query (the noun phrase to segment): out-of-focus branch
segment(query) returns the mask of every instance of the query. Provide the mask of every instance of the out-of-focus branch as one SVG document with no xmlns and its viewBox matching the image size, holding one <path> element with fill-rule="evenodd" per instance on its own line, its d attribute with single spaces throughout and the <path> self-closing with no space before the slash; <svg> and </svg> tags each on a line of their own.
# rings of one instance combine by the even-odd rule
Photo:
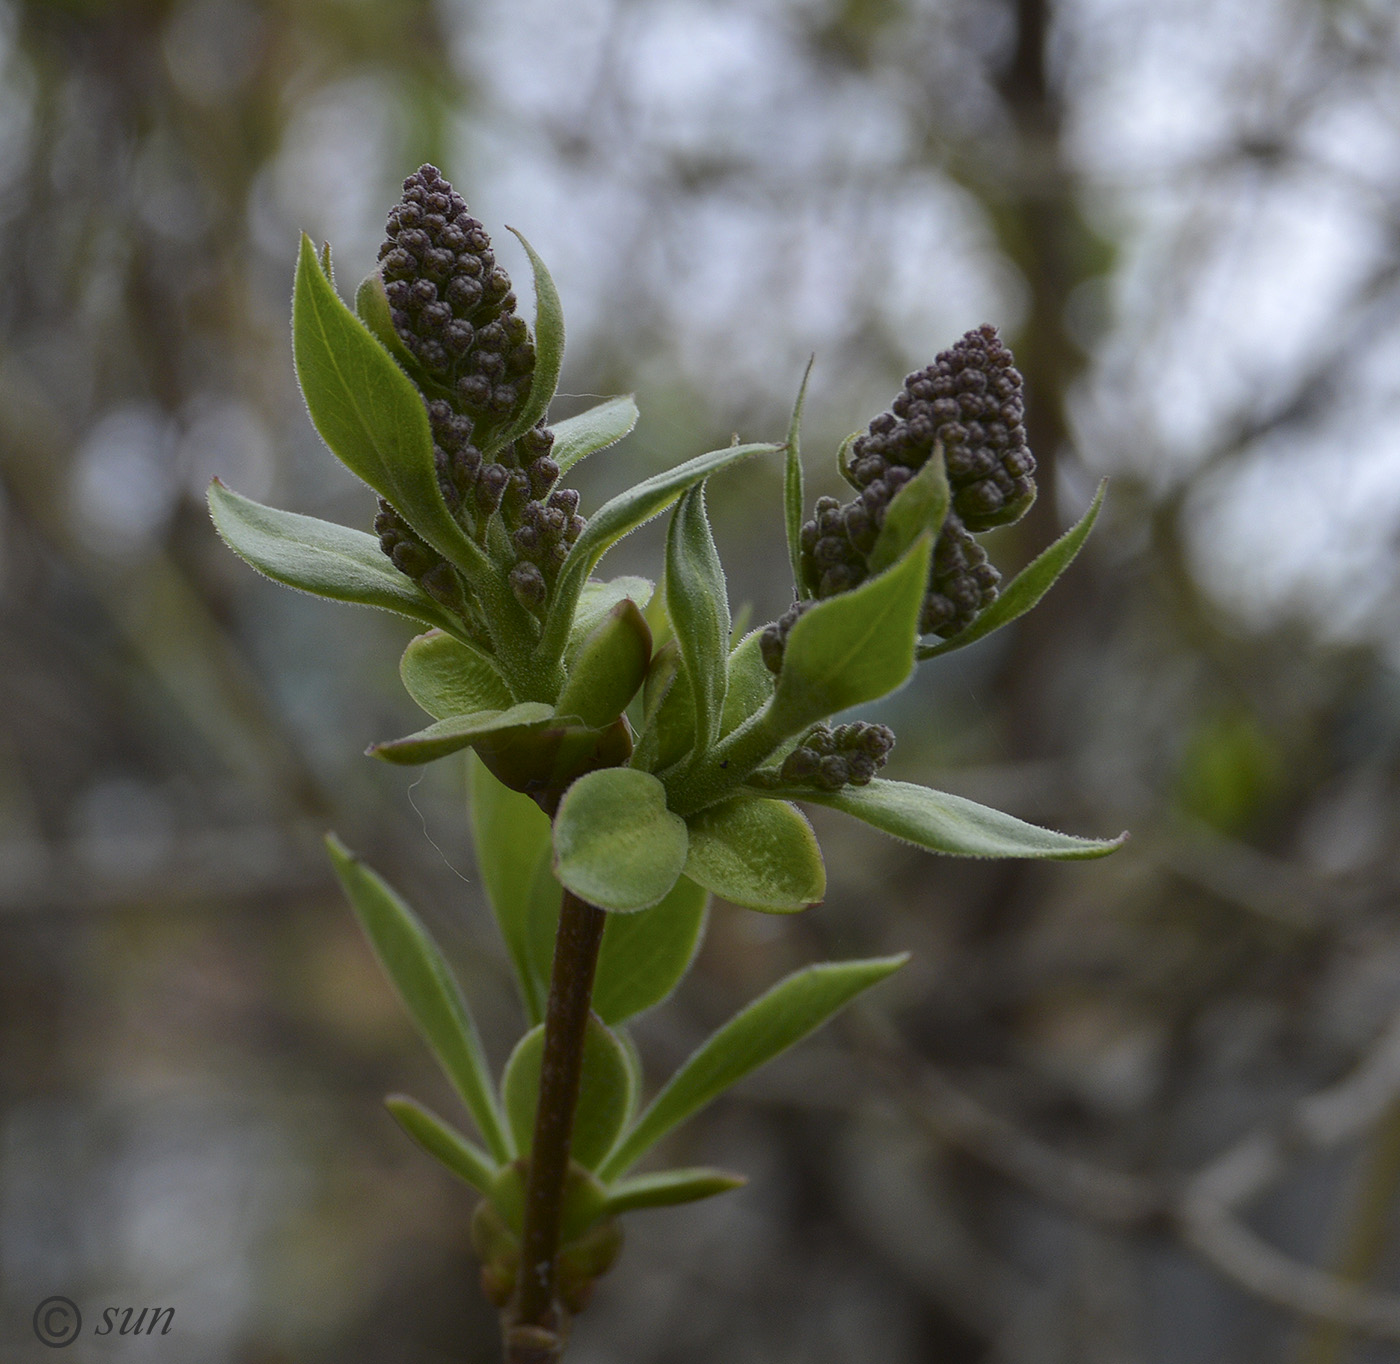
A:
<svg viewBox="0 0 1400 1364">
<path fill-rule="evenodd" d="M 1400 1097 L 1400 1013 L 1396 1014 L 1365 1056 L 1344 1079 L 1299 1101 L 1281 1124 L 1251 1132 L 1189 1179 L 1156 1181 L 1120 1172 L 1060 1151 L 978 1101 L 912 1052 L 887 1023 L 868 1009 L 853 1015 L 852 1024 L 869 1059 L 885 1074 L 904 1107 L 932 1135 L 1046 1200 L 1088 1221 L 1121 1228 L 1158 1224 L 1173 1228 L 1182 1241 L 1234 1283 L 1279 1308 L 1379 1339 L 1400 1341 L 1400 1296 L 1369 1291 L 1334 1274 L 1308 1266 L 1276 1249 L 1239 1220 L 1238 1208 L 1286 1174 L 1300 1155 L 1332 1148 L 1356 1137 L 1375 1124 Z"/>
</svg>

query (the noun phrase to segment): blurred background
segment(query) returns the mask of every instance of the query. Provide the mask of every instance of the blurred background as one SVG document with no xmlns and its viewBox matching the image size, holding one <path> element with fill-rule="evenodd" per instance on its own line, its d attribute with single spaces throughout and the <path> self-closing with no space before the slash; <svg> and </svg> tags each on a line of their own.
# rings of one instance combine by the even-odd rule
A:
<svg viewBox="0 0 1400 1364">
<path fill-rule="evenodd" d="M 825 905 L 781 922 L 716 905 L 699 965 L 673 1000 L 634 1028 L 653 1085 L 744 1000 L 804 961 L 913 948 L 915 961 L 869 1002 L 684 1129 L 667 1155 L 748 1172 L 748 1188 L 697 1208 L 634 1215 L 623 1259 L 575 1330 L 576 1363 L 1369 1364 L 1400 1359 L 1400 645 L 1400 14 L 1384 0 L 101 0 L 0 0 L 0 1358 L 51 1359 L 29 1328 L 39 1299 L 64 1293 L 90 1316 L 67 1360 L 178 1359 L 181 1364 L 485 1364 L 500 1357 L 467 1239 L 472 1197 L 408 1144 L 379 1104 L 392 1088 L 455 1111 L 334 889 L 318 839 L 331 826 L 409 895 L 459 967 L 498 1064 L 521 1027 L 467 844 L 462 769 L 448 761 L 415 774 L 364 760 L 362 748 L 422 723 L 395 677 L 405 623 L 294 595 L 260 580 L 215 541 L 201 498 L 212 475 L 260 500 L 368 528 L 374 501 L 319 445 L 293 383 L 287 308 L 298 230 L 332 241 L 342 290 L 368 271 L 401 177 L 432 159 L 462 191 L 523 286 L 524 259 L 502 225 L 522 228 L 554 270 L 571 331 L 558 417 L 612 392 L 636 391 L 644 418 L 630 440 L 579 469 L 585 512 L 631 480 L 722 443 L 780 436 L 808 354 L 817 354 L 804 441 L 810 496 L 839 491 L 834 449 L 892 400 L 902 378 L 983 320 L 999 325 L 1024 369 L 1042 496 L 1028 519 L 987 542 L 1004 573 L 1022 565 L 1113 481 L 1089 549 L 1033 617 L 931 666 L 878 712 L 901 736 L 890 770 L 1079 833 L 1134 836 L 1113 860 L 1063 866 L 934 860 L 817 810 L 832 884 Z M 724 475 L 710 497 L 733 600 L 769 620 L 789 601 L 777 460 Z M 103 1306 L 174 1306 L 169 1338 L 92 1338 Z M 609 571 L 655 572 L 661 540 L 654 526 L 610 555 Z"/>
</svg>

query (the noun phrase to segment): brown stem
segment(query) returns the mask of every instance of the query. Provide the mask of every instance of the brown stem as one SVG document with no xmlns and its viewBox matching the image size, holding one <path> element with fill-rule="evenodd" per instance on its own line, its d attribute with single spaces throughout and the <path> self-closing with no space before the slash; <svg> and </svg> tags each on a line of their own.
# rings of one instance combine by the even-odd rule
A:
<svg viewBox="0 0 1400 1364">
<path fill-rule="evenodd" d="M 516 1296 L 505 1333 L 506 1364 L 547 1364 L 562 1355 L 561 1318 L 555 1299 L 555 1263 L 559 1245 L 562 1205 L 596 964 L 606 919 L 605 912 L 564 890 L 547 1005 L 538 1102 L 528 1174 L 520 1266 Z"/>
</svg>

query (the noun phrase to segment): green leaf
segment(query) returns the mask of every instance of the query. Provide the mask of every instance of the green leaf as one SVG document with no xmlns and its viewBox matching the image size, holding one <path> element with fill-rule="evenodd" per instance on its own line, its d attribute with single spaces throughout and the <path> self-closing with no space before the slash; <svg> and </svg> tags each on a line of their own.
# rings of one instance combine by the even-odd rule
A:
<svg viewBox="0 0 1400 1364">
<path fill-rule="evenodd" d="M 711 745 L 718 736 L 727 679 L 727 661 L 730 621 L 726 582 L 705 511 L 703 480 L 681 496 L 673 515 L 668 535 L 666 562 L 667 603 L 681 657 L 690 681 L 695 715 L 695 743 L 702 748 Z"/>
<path fill-rule="evenodd" d="M 786 537 L 794 583 L 802 596 L 801 544 L 800 538 L 804 515 L 804 484 L 800 450 L 800 430 L 807 389 L 815 358 L 809 359 L 794 407 L 785 445 L 784 508 Z"/>
<path fill-rule="evenodd" d="M 878 537 L 867 559 L 868 570 L 874 576 L 900 560 L 919 536 L 928 531 L 937 537 L 947 515 L 950 493 L 940 444 L 935 443 L 934 452 L 922 469 L 900 489 L 889 505 Z"/>
<path fill-rule="evenodd" d="M 421 708 L 437 720 L 475 712 L 508 709 L 515 702 L 501 675 L 485 657 L 442 632 L 434 631 L 411 639 L 401 658 L 400 676 L 408 693 Z"/>
<path fill-rule="evenodd" d="M 490 567 L 483 553 L 465 534 L 446 508 L 437 482 L 431 433 L 424 403 L 412 381 L 378 341 L 342 301 L 317 262 L 310 239 L 303 235 L 294 288 L 293 337 L 297 374 L 312 421 L 330 449 L 353 472 L 386 498 L 425 540 L 472 578 L 479 579 Z"/>
<path fill-rule="evenodd" d="M 1092 502 L 1081 520 L 1039 555 L 1005 587 L 995 601 L 964 630 L 939 644 L 919 647 L 918 657 L 921 661 L 947 653 L 980 639 L 1025 614 L 1035 606 L 1073 561 L 1092 529 L 1106 495 L 1107 479 L 1103 479 Z"/>
<path fill-rule="evenodd" d="M 570 663 L 574 654 L 587 636 L 620 601 L 631 598 L 644 612 L 653 595 L 653 583 L 644 577 L 625 575 L 609 581 L 591 579 L 584 585 L 577 604 L 565 657 L 566 665 Z"/>
<path fill-rule="evenodd" d="M 697 1167 L 668 1170 L 620 1180 L 608 1188 L 603 1214 L 614 1216 L 639 1209 L 677 1205 L 702 1200 L 742 1187 L 748 1183 L 747 1177 L 716 1169 Z"/>
<path fill-rule="evenodd" d="M 760 646 L 764 628 L 758 628 L 746 635 L 729 655 L 727 684 L 720 726 L 720 736 L 727 735 L 767 704 L 773 695 L 775 679 L 763 661 Z"/>
<path fill-rule="evenodd" d="M 537 651 L 541 658 L 553 657 L 561 651 L 581 588 L 604 553 L 617 541 L 663 511 L 686 490 L 706 478 L 758 453 L 773 453 L 782 447 L 763 443 L 733 446 L 707 453 L 647 479 L 611 499 L 590 518 L 559 572 L 554 596 Z"/>
<path fill-rule="evenodd" d="M 495 1100 L 486 1060 L 471 1012 L 436 945 L 411 910 L 379 876 L 330 834 L 326 841 L 336 874 L 377 957 L 416 1026 L 467 1107 L 495 1160 L 503 1163 L 513 1155 Z"/>
<path fill-rule="evenodd" d="M 426 1107 L 405 1095 L 390 1095 L 385 1100 L 385 1106 L 407 1134 L 425 1151 L 435 1158 L 451 1172 L 482 1193 L 489 1192 L 498 1168 L 487 1154 Z"/>
<path fill-rule="evenodd" d="M 1128 838 L 1126 833 L 1107 841 L 1062 834 L 1027 823 L 1012 816 L 958 796 L 907 783 L 876 779 L 864 787 L 850 786 L 831 793 L 805 791 L 797 798 L 833 808 L 854 816 L 891 835 L 931 851 L 967 857 L 1074 860 L 1102 857 L 1116 850 Z"/>
<path fill-rule="evenodd" d="M 600 1022 L 590 1016 L 585 1035 L 579 1098 L 574 1120 L 570 1157 L 589 1170 L 595 1168 L 615 1145 L 633 1101 L 633 1074 L 621 1042 Z M 505 1109 L 518 1150 L 527 1154 L 531 1149 L 538 1098 L 545 1029 L 543 1024 L 531 1029 L 517 1045 L 506 1066 L 502 1086 Z"/>
<path fill-rule="evenodd" d="M 452 716 L 404 738 L 371 745 L 366 751 L 367 755 L 400 765 L 421 765 L 438 760 L 471 745 L 481 738 L 505 731 L 542 723 L 553 717 L 553 707 L 537 702 L 523 702 L 503 710 L 487 710 Z"/>
<path fill-rule="evenodd" d="M 474 755 L 470 765 L 470 817 L 477 865 L 489 902 L 514 968 L 522 1002 L 531 1025 L 540 1022 L 544 1016 L 552 925 L 557 919 L 561 892 L 552 875 L 552 845 L 550 820 L 532 799 L 501 784 Z M 538 947 L 541 917 L 545 920 L 547 936 L 542 964 Z"/>
<path fill-rule="evenodd" d="M 809 966 L 785 978 L 712 1035 L 671 1078 L 597 1172 L 605 1182 L 622 1174 L 664 1136 L 735 1083 L 811 1033 L 864 990 L 886 978 L 908 960 L 908 953 L 891 957 Z"/>
<path fill-rule="evenodd" d="M 773 723 L 789 734 L 844 709 L 877 699 L 900 687 L 910 677 L 933 537 L 926 532 L 893 568 L 853 589 L 819 602 L 797 621 L 789 635 L 773 701 Z"/>
<path fill-rule="evenodd" d="M 853 487 L 860 491 L 860 485 L 854 477 L 852 455 L 854 445 L 863 433 L 859 431 L 855 431 L 846 436 L 838 449 L 837 456 L 837 463 L 839 471 L 844 479 Z"/>
<path fill-rule="evenodd" d="M 671 638 L 654 654 L 651 668 L 644 686 L 643 729 L 634 750 L 631 765 L 647 771 L 661 771 L 681 761 L 693 749 L 695 732 L 695 708 L 688 675 L 681 659 L 677 641 Z"/>
<path fill-rule="evenodd" d="M 565 335 L 561 301 L 547 267 L 524 236 L 516 229 L 508 227 L 521 243 L 531 263 L 536 301 L 536 312 L 534 332 L 535 364 L 529 394 L 520 415 L 483 451 L 483 457 L 489 459 L 491 455 L 537 424 L 546 414 L 557 389 L 563 358 Z"/>
<path fill-rule="evenodd" d="M 374 336 L 389 352 L 395 361 L 411 375 L 416 375 L 421 368 L 417 360 L 404 344 L 393 324 L 391 306 L 388 301 L 381 270 L 377 268 L 362 280 L 355 293 L 355 313 Z"/>
<path fill-rule="evenodd" d="M 706 923 L 709 893 L 684 875 L 658 904 L 634 914 L 609 916 L 604 931 L 595 980 L 592 1006 L 602 1020 L 610 1025 L 620 1023 L 662 1002 L 685 975 L 698 949 Z"/>
<path fill-rule="evenodd" d="M 760 911 L 778 913 L 796 912 L 821 901 L 825 892 L 825 871 L 820 849 L 810 825 L 796 807 L 784 801 L 740 796 L 706 808 L 688 819 L 689 847 L 685 874 L 710 891 L 735 904 Z"/>
<path fill-rule="evenodd" d="M 215 479 L 207 493 L 213 522 L 224 541 L 237 555 L 262 574 L 282 584 L 320 597 L 387 610 L 460 636 L 463 624 L 396 569 L 383 553 L 375 536 L 312 517 L 270 508 L 239 495 Z"/>
<path fill-rule="evenodd" d="M 571 784 L 560 804 L 554 824 L 555 873 L 564 886 L 586 902 L 614 912 L 634 912 L 658 903 L 670 892 L 684 868 L 687 846 L 686 823 L 666 808 L 665 789 L 653 775 L 635 769 L 615 767 L 590 772 Z"/>
<path fill-rule="evenodd" d="M 621 395 L 607 400 L 589 410 L 553 425 L 554 441 L 551 455 L 563 475 L 585 457 L 617 443 L 632 431 L 638 421 L 639 413 L 632 395 Z"/>
<path fill-rule="evenodd" d="M 614 722 L 623 712 L 644 682 L 651 654 L 651 635 L 642 613 L 629 597 L 617 603 L 574 651 L 563 690 L 556 701 L 555 710 L 562 717 L 574 717 L 586 725 L 600 729 Z"/>
</svg>

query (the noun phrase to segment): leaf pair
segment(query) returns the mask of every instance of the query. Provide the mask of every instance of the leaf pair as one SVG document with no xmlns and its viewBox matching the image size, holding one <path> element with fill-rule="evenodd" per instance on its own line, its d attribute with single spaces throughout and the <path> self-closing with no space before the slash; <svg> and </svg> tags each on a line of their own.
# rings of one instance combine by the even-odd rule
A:
<svg viewBox="0 0 1400 1364">
<path fill-rule="evenodd" d="M 795 972 L 745 1008 L 697 1050 L 634 1122 L 633 1113 L 640 1080 L 635 1058 L 624 1038 L 595 1019 L 589 1026 L 573 1147 L 576 1160 L 597 1172 L 606 1189 L 594 1216 L 701 1199 L 740 1185 L 742 1178 L 713 1170 L 677 1170 L 626 1179 L 628 1169 L 669 1132 L 725 1090 L 820 1026 L 858 994 L 900 967 L 906 955 L 865 961 L 821 964 Z M 471 1011 L 438 949 L 408 906 L 372 871 L 332 838 L 327 840 L 336 872 L 368 939 L 406 1009 L 466 1105 L 487 1147 L 483 1149 L 415 1100 L 397 1095 L 386 1100 L 391 1112 L 416 1142 L 467 1183 L 495 1198 L 505 1175 L 531 1140 L 544 1028 L 534 1026 L 515 1048 L 502 1080 L 502 1100 L 497 1100 Z M 640 971 L 629 988 L 650 989 Z M 610 919 L 610 925 L 639 922 L 642 916 Z M 497 875 L 493 896 L 503 884 Z"/>
<path fill-rule="evenodd" d="M 582 899 L 617 914 L 629 914 L 659 903 L 684 876 L 733 903 L 768 912 L 793 912 L 821 900 L 825 889 L 825 875 L 819 847 L 808 823 L 796 808 L 785 801 L 741 795 L 683 819 L 668 807 L 666 787 L 652 774 L 633 768 L 614 768 L 588 773 L 568 788 L 554 823 L 554 870 L 562 884 Z"/>
</svg>

